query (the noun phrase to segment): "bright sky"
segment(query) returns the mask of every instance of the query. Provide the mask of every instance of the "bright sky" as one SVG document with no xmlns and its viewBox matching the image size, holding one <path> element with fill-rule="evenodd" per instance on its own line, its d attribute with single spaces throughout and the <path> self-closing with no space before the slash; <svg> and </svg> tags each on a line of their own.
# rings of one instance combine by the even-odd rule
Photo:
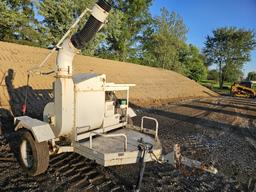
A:
<svg viewBox="0 0 256 192">
<path fill-rule="evenodd" d="M 187 42 L 195 45 L 201 49 L 204 45 L 206 35 L 211 35 L 212 30 L 219 27 L 228 26 L 232 26 L 244 28 L 254 30 L 256 31 L 256 0 L 154 0 L 151 9 L 150 9 L 153 16 L 159 15 L 161 7 L 166 7 L 170 12 L 174 11 L 183 17 L 184 21 L 186 25 L 189 29 Z M 252 53 L 252 60 L 244 66 L 244 72 L 246 76 L 249 71 L 256 71 L 256 49 Z"/>
</svg>

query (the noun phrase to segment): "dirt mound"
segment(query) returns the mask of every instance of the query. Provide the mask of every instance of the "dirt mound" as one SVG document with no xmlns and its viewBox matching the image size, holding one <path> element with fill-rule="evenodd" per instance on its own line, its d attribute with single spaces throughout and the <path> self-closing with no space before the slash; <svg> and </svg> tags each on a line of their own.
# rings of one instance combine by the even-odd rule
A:
<svg viewBox="0 0 256 192">
<path fill-rule="evenodd" d="M 107 82 L 126 83 L 135 83 L 136 87 L 132 88 L 130 95 L 133 103 L 140 106 L 158 105 L 172 100 L 201 97 L 216 96 L 216 93 L 213 92 L 191 80 L 175 72 L 139 65 L 128 63 L 89 57 L 79 55 L 75 57 L 74 64 L 74 73 L 103 73 L 107 75 Z M 14 106 L 11 107 L 16 108 L 21 106 L 26 89 L 26 71 L 34 65 L 40 63 L 50 50 L 45 49 L 8 43 L 4 42 L 0 42 L 0 105 L 3 107 L 9 107 L 11 102 Z M 31 80 L 29 94 L 29 102 L 34 104 L 34 106 L 43 105 L 49 101 L 52 97 L 51 88 L 52 90 L 52 83 L 54 79 L 54 75 L 40 77 L 42 76 L 32 75 Z M 41 69 L 44 71 L 51 71 L 55 66 L 56 53 L 49 61 L 47 65 Z M 33 102 L 38 102 L 37 105 Z"/>
</svg>

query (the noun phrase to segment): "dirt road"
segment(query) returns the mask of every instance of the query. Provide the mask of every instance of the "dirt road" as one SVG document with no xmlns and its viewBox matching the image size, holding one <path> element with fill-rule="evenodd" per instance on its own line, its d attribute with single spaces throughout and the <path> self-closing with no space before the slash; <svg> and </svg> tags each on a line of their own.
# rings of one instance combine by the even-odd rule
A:
<svg viewBox="0 0 256 192">
<path fill-rule="evenodd" d="M 171 151 L 174 144 L 179 142 L 182 146 L 183 154 L 192 158 L 213 164 L 219 171 L 218 175 L 213 175 L 190 169 L 184 168 L 176 170 L 167 165 L 162 166 L 156 163 L 148 163 L 146 169 L 143 184 L 142 191 L 252 191 L 256 189 L 256 101 L 251 99 L 246 99 L 226 97 L 211 98 L 182 101 L 184 102 L 174 103 L 151 109 L 136 108 L 137 116 L 134 120 L 134 124 L 139 124 L 141 116 L 145 115 L 156 117 L 160 123 L 159 133 L 165 152 Z M 7 117 L 3 116 L 5 111 L 1 111 L 2 132 L 0 139 L 0 191 L 130 191 L 136 180 L 138 168 L 136 165 L 132 165 L 106 168 L 96 165 L 93 162 L 73 153 L 59 155 L 51 158 L 49 170 L 46 173 L 36 177 L 29 177 L 24 174 L 16 161 L 7 140 L 15 140 L 15 136 L 10 131 L 11 127 L 8 123 Z M 153 125 L 145 124 L 149 127 Z"/>
</svg>

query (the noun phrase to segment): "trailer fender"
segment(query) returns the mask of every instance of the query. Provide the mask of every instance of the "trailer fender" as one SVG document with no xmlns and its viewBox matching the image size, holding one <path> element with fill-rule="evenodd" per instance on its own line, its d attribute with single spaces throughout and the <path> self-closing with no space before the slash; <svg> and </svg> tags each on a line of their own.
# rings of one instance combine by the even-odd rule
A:
<svg viewBox="0 0 256 192">
<path fill-rule="evenodd" d="M 24 128 L 29 130 L 35 138 L 36 142 L 40 143 L 41 142 L 50 140 L 55 138 L 55 136 L 49 124 L 45 122 L 26 116 L 21 116 L 19 117 L 15 117 L 15 131 L 17 131 L 20 129 Z"/>
</svg>

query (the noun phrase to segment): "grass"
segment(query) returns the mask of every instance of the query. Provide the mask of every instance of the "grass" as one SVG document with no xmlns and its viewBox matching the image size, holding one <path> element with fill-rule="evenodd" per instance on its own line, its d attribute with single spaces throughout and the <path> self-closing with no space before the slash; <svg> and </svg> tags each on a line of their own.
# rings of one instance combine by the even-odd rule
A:
<svg viewBox="0 0 256 192">
<path fill-rule="evenodd" d="M 214 91 L 222 95 L 229 95 L 230 93 L 230 88 L 232 84 L 233 83 L 228 82 L 224 82 L 223 87 L 223 89 L 220 89 L 219 87 L 219 83 L 218 81 L 210 80 L 201 80 L 203 81 L 198 82 L 202 85 L 208 88 L 209 88 Z"/>
</svg>

